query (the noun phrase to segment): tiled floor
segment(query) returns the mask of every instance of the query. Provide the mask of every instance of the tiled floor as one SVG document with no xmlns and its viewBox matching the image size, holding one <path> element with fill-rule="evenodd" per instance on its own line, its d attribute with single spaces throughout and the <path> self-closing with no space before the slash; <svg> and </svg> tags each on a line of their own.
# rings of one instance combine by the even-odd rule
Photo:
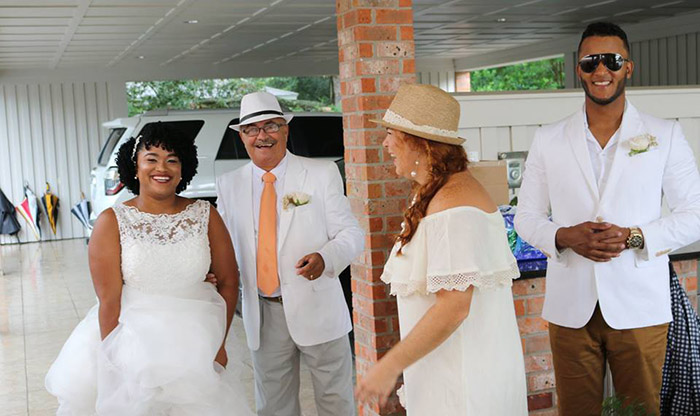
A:
<svg viewBox="0 0 700 416">
<path fill-rule="evenodd" d="M 87 247 L 84 240 L 68 240 L 57 242 L 0 246 L 3 262 L 4 276 L 0 276 L 0 413 L 4 416 L 24 416 L 55 415 L 57 404 L 56 399 L 44 390 L 44 377 L 51 363 L 77 323 L 96 302 L 87 264 Z M 250 406 L 253 407 L 253 378 L 249 352 L 245 344 L 245 335 L 240 318 L 235 317 L 227 344 L 228 355 L 239 354 L 244 364 L 243 384 L 247 387 Z M 316 416 L 311 383 L 307 371 L 302 368 L 302 389 L 300 394 L 303 416 Z"/>
</svg>

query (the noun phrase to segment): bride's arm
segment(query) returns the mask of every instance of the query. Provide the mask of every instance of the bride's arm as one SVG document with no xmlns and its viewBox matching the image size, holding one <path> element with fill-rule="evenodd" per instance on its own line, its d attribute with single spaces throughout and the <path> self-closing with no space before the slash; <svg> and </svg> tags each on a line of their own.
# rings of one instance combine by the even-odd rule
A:
<svg viewBox="0 0 700 416">
<path fill-rule="evenodd" d="M 366 402 L 376 397 L 379 401 L 380 406 L 383 406 L 394 387 L 397 379 L 404 369 L 417 361 L 442 344 L 459 326 L 469 314 L 473 290 L 473 285 L 465 291 L 456 291 L 441 290 L 436 293 L 436 302 L 427 311 L 405 338 L 397 344 L 363 377 L 357 382 L 356 396 L 359 402 Z"/>
<path fill-rule="evenodd" d="M 210 216 L 208 234 L 210 243 L 211 257 L 211 272 L 216 275 L 217 283 L 217 290 L 226 302 L 227 310 L 227 317 L 226 334 L 227 336 L 235 311 L 238 297 L 239 283 L 239 272 L 231 239 L 227 229 L 222 219 L 217 211 L 212 207 L 210 210 Z M 220 353 L 225 355 L 224 345 L 223 344 Z M 224 366 L 226 363 L 220 361 L 217 356 L 217 361 Z"/>
<path fill-rule="evenodd" d="M 117 325 L 121 307 L 121 296 L 123 283 L 120 264 L 121 260 L 120 240 L 117 220 L 113 210 L 108 208 L 97 218 L 88 246 L 89 266 L 96 294 L 99 300 L 99 322 L 101 337 L 103 341 Z"/>
</svg>

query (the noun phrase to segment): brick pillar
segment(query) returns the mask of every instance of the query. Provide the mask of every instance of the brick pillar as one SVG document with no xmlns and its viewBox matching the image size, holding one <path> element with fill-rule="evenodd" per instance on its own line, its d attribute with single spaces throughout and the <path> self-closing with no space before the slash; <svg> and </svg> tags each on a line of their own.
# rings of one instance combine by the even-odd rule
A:
<svg viewBox="0 0 700 416">
<path fill-rule="evenodd" d="M 336 0 L 339 53 L 339 59 L 344 133 L 347 191 L 354 212 L 367 234 L 365 251 L 352 266 L 353 312 L 357 374 L 359 379 L 399 338 L 396 301 L 388 295 L 388 289 L 379 278 L 395 235 L 399 231 L 410 185 L 396 177 L 393 164 L 381 145 L 386 131 L 368 120 L 382 117 L 401 83 L 415 83 L 415 67 L 411 0 Z M 387 406 L 381 410 L 376 405 L 358 408 L 359 415 L 383 415 L 404 414 L 394 394 Z"/>
</svg>

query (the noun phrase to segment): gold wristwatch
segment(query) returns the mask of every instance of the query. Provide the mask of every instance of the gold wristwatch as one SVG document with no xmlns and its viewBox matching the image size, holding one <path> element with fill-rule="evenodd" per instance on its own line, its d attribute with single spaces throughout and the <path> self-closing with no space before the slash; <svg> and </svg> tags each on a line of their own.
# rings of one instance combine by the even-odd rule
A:
<svg viewBox="0 0 700 416">
<path fill-rule="evenodd" d="M 634 249 L 641 249 L 644 245 L 644 239 L 643 235 L 638 227 L 630 227 L 630 233 L 626 241 L 627 248 Z"/>
</svg>

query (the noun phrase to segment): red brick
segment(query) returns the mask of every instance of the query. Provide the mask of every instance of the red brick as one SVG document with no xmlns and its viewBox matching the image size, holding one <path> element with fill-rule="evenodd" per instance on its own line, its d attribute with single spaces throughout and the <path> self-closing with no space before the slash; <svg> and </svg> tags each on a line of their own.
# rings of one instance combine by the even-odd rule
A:
<svg viewBox="0 0 700 416">
<path fill-rule="evenodd" d="M 339 69 L 340 77 L 343 78 L 349 78 L 354 76 L 355 75 L 354 71 L 356 67 L 356 66 L 351 63 L 353 62 L 340 62 L 339 65 Z"/>
<path fill-rule="evenodd" d="M 412 10 L 408 9 L 375 9 L 375 22 L 378 24 L 413 24 L 413 19 Z"/>
<path fill-rule="evenodd" d="M 544 296 L 536 296 L 538 297 L 527 298 L 527 315 L 540 315 L 541 313 L 544 301 Z"/>
<path fill-rule="evenodd" d="M 395 214 L 403 212 L 402 206 L 404 202 L 398 199 L 378 199 L 376 200 L 370 200 L 368 203 L 369 210 L 368 214 L 373 216 L 376 215 L 388 215 Z"/>
<path fill-rule="evenodd" d="M 545 293 L 545 279 L 543 276 L 542 278 L 522 279 L 515 280 L 512 288 L 514 296 L 532 295 Z"/>
<path fill-rule="evenodd" d="M 516 316 L 521 316 L 525 315 L 525 300 L 521 299 L 516 299 L 515 301 L 514 299 L 514 304 Z"/>
<path fill-rule="evenodd" d="M 346 163 L 377 163 L 381 162 L 380 157 L 380 149 L 374 148 L 346 148 L 344 156 Z"/>
<path fill-rule="evenodd" d="M 555 380 L 553 371 L 549 371 L 545 372 L 532 374 L 527 374 L 527 383 L 529 392 L 534 392 L 551 389 L 555 387 Z"/>
<path fill-rule="evenodd" d="M 373 44 L 371 43 L 359 43 L 359 57 L 364 58 L 370 58 L 374 57 L 373 50 Z"/>
<path fill-rule="evenodd" d="M 519 317 L 517 319 L 519 328 L 521 335 L 526 335 L 534 333 L 544 332 L 548 330 L 548 323 L 543 318 L 539 317 Z"/>
<path fill-rule="evenodd" d="M 408 73 L 415 73 L 415 60 L 413 59 L 404 59 L 402 62 L 402 66 L 401 73 L 405 74 Z"/>
<path fill-rule="evenodd" d="M 376 79 L 374 78 L 362 78 L 361 80 L 361 84 L 362 92 L 365 93 L 372 93 L 376 92 Z"/>
<path fill-rule="evenodd" d="M 356 26 L 352 28 L 352 31 L 355 41 L 384 41 L 397 40 L 397 30 L 396 26 Z"/>
<path fill-rule="evenodd" d="M 396 216 L 385 217 L 386 223 L 386 228 L 387 232 L 391 234 L 394 238 L 401 230 L 401 223 L 405 220 L 401 214 Z"/>
<path fill-rule="evenodd" d="M 393 95 L 365 95 L 359 97 L 359 108 L 361 111 L 384 110 L 388 108 L 390 104 L 394 97 Z M 376 119 L 379 118 L 375 115 L 372 115 L 372 119 Z"/>
<path fill-rule="evenodd" d="M 525 355 L 525 368 L 527 373 L 534 372 L 542 371 L 553 370 L 552 353 L 541 353 L 539 354 Z"/>
<path fill-rule="evenodd" d="M 382 188 L 381 184 L 376 183 L 372 183 L 368 184 L 364 182 L 352 180 L 348 180 L 347 183 L 347 193 L 349 197 L 357 197 L 361 199 L 373 199 L 382 197 Z"/>
<path fill-rule="evenodd" d="M 395 7 L 399 6 L 399 0 L 352 0 L 354 6 L 357 7 Z"/>
<path fill-rule="evenodd" d="M 697 281 L 698 281 L 697 277 L 690 277 L 685 279 L 685 290 L 690 293 L 691 292 L 696 292 L 697 290 Z"/>
<path fill-rule="evenodd" d="M 402 180 L 386 182 L 384 184 L 384 195 L 387 197 L 406 197 L 409 195 L 411 188 L 411 183 L 407 180 L 400 179 Z"/>
<path fill-rule="evenodd" d="M 536 334 L 530 336 L 524 337 L 525 343 L 525 353 L 528 354 L 544 352 L 551 352 L 551 349 L 548 334 Z"/>
<path fill-rule="evenodd" d="M 412 25 L 410 26 L 404 26 L 400 27 L 400 40 L 404 41 L 407 40 L 413 40 L 414 38 L 414 29 Z"/>
<path fill-rule="evenodd" d="M 531 411 L 551 408 L 553 405 L 553 393 L 550 392 L 546 393 L 534 394 L 528 396 L 528 410 Z"/>
</svg>

